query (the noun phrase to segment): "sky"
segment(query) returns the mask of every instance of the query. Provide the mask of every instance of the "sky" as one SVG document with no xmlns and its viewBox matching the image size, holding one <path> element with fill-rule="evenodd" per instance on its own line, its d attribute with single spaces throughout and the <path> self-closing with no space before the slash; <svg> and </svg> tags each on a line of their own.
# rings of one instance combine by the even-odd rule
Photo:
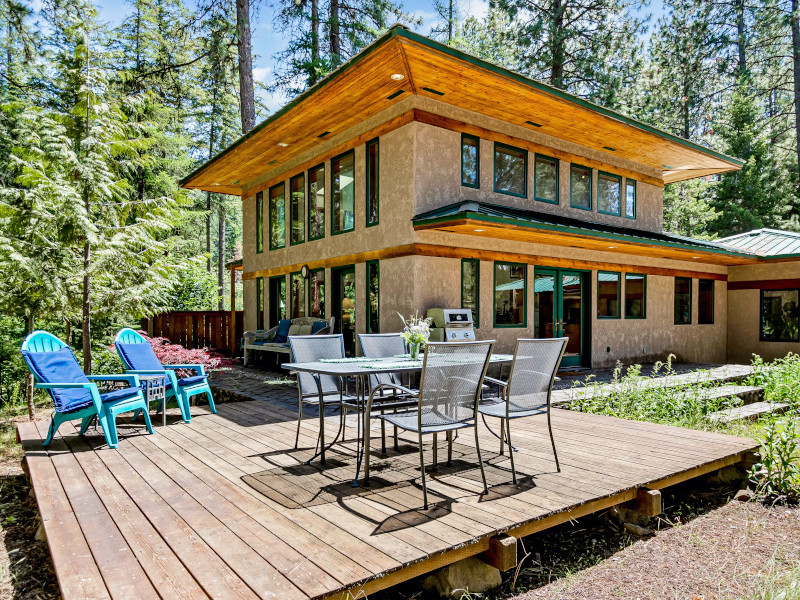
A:
<svg viewBox="0 0 800 600">
<path fill-rule="evenodd" d="M 272 28 L 272 8 L 266 0 L 250 0 L 253 7 L 252 35 L 254 80 L 268 84 L 275 67 L 274 56 L 285 47 L 286 42 L 282 35 Z M 434 11 L 432 0 L 402 0 L 405 12 L 422 19 L 422 24 L 413 28 L 425 36 L 437 22 L 437 16 Z M 112 25 L 118 24 L 130 10 L 130 5 L 124 0 L 100 0 L 95 2 L 100 11 L 100 18 Z M 485 16 L 488 10 L 488 0 L 462 0 L 462 8 L 465 14 L 480 17 Z M 278 93 L 268 93 L 263 89 L 259 94 L 269 111 L 274 112 L 287 103 L 288 98 Z M 662 0 L 650 0 L 649 5 L 635 12 L 640 17 L 650 16 L 651 27 L 664 11 Z M 188 0 L 187 4 L 193 4 L 192 0 Z"/>
</svg>

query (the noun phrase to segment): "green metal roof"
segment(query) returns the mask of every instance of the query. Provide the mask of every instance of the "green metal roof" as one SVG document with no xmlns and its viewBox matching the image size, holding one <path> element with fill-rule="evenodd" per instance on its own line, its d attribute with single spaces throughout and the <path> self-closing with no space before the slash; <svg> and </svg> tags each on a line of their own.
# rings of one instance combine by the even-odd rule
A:
<svg viewBox="0 0 800 600">
<path fill-rule="evenodd" d="M 764 228 L 720 239 L 719 242 L 742 251 L 751 252 L 764 257 L 770 257 L 800 255 L 800 233 L 789 231 Z"/>
</svg>

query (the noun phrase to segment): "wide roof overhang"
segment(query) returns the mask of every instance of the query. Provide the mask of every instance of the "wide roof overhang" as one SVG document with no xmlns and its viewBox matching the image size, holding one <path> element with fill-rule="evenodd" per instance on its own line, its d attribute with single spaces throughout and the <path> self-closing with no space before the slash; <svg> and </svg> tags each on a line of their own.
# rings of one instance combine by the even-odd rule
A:
<svg viewBox="0 0 800 600">
<path fill-rule="evenodd" d="M 743 162 L 665 132 L 580 98 L 416 34 L 401 26 L 394 26 L 363 51 L 183 179 L 180 184 L 186 188 L 237 195 L 241 195 L 243 185 L 268 171 L 276 169 L 323 142 L 412 95 L 422 96 L 528 128 L 618 158 L 630 160 L 658 171 L 665 184 L 740 169 Z M 391 75 L 402 75 L 403 79 L 393 79 Z"/>
</svg>

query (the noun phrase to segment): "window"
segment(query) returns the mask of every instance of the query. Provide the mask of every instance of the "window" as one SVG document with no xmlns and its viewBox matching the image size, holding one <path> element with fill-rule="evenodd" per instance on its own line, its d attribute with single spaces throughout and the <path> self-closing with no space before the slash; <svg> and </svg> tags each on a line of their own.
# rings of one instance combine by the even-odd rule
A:
<svg viewBox="0 0 800 600">
<path fill-rule="evenodd" d="M 311 271 L 309 277 L 309 316 L 324 319 L 326 314 L 325 309 L 325 268 Z"/>
<path fill-rule="evenodd" d="M 800 290 L 792 289 L 788 290 L 761 290 L 761 312 L 760 335 L 761 341 L 789 342 L 800 342 Z"/>
<path fill-rule="evenodd" d="M 379 221 L 379 145 L 378 138 L 370 141 L 366 145 L 366 174 L 367 226 L 377 225 Z"/>
<path fill-rule="evenodd" d="M 625 216 L 630 219 L 636 219 L 636 209 L 637 189 L 637 185 L 636 181 L 630 179 L 626 179 L 626 193 Z"/>
<path fill-rule="evenodd" d="M 467 309 L 471 309 L 474 327 L 479 327 L 479 301 L 480 279 L 480 261 L 476 259 L 462 259 L 461 264 L 461 307 Z"/>
<path fill-rule="evenodd" d="M 257 319 L 256 328 L 258 330 L 264 330 L 264 278 L 259 276 L 256 280 Z"/>
<path fill-rule="evenodd" d="M 691 324 L 692 320 L 692 279 L 685 277 L 675 277 L 674 302 L 674 324 Z"/>
<path fill-rule="evenodd" d="M 591 210 L 592 206 L 592 169 L 574 164 L 570 164 L 570 205 L 573 207 L 587 210 Z"/>
<path fill-rule="evenodd" d="M 380 294 L 379 261 L 375 260 L 366 262 L 367 296 L 367 333 L 380 333 Z"/>
<path fill-rule="evenodd" d="M 526 327 L 526 320 L 525 300 L 526 296 L 526 265 L 522 264 L 496 262 L 494 266 L 494 327 Z"/>
<path fill-rule="evenodd" d="M 354 153 L 352 150 L 331 160 L 332 182 L 332 233 L 336 234 L 354 230 Z"/>
<path fill-rule="evenodd" d="M 258 192 L 256 195 L 256 253 L 262 253 L 264 249 L 263 236 L 264 213 L 263 206 L 263 192 Z"/>
<path fill-rule="evenodd" d="M 714 280 L 706 279 L 698 279 L 698 324 L 714 324 L 714 290 L 715 284 Z"/>
<path fill-rule="evenodd" d="M 555 204 L 559 203 L 558 176 L 559 164 L 557 159 L 539 155 L 535 155 L 534 162 L 534 199 L 541 201 Z"/>
<path fill-rule="evenodd" d="M 290 245 L 302 244 L 305 240 L 305 212 L 306 208 L 305 191 L 305 174 L 300 174 L 290 179 Z"/>
<path fill-rule="evenodd" d="M 306 281 L 300 272 L 295 272 L 290 274 L 290 294 L 289 318 L 297 318 L 305 316 L 306 300 Z"/>
<path fill-rule="evenodd" d="M 522 197 L 527 197 L 527 151 L 495 142 L 494 159 L 494 191 L 501 193 Z"/>
<path fill-rule="evenodd" d="M 325 197 L 325 166 L 322 164 L 308 170 L 308 205 L 309 241 L 324 238 L 325 232 L 325 210 L 326 206 Z"/>
<path fill-rule="evenodd" d="M 286 243 L 285 220 L 285 184 L 281 183 L 269 189 L 269 216 L 270 250 L 284 248 Z"/>
<path fill-rule="evenodd" d="M 599 213 L 621 216 L 622 192 L 622 179 L 618 176 L 601 172 L 598 175 L 597 209 Z"/>
<path fill-rule="evenodd" d="M 466 134 L 462 134 L 461 143 L 461 182 L 463 186 L 475 188 L 479 188 L 480 170 L 480 157 L 479 159 L 480 143 L 479 138 Z"/>
<path fill-rule="evenodd" d="M 598 318 L 612 318 L 617 319 L 621 317 L 620 306 L 621 284 L 621 277 L 620 273 L 598 271 L 598 278 L 597 283 L 598 287 L 597 298 L 597 314 Z"/>
<path fill-rule="evenodd" d="M 625 319 L 641 319 L 646 318 L 646 275 L 641 274 L 625 273 Z"/>
</svg>

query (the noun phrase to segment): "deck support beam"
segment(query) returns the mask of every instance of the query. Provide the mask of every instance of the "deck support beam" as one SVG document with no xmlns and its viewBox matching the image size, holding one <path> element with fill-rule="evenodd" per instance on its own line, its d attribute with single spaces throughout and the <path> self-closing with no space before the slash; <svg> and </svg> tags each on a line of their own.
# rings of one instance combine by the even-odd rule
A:
<svg viewBox="0 0 800 600">
<path fill-rule="evenodd" d="M 511 570 L 517 566 L 517 538 L 506 534 L 500 534 L 489 539 L 490 548 L 479 556 L 484 562 L 503 572 Z"/>
<path fill-rule="evenodd" d="M 622 505 L 627 509 L 646 516 L 651 517 L 657 516 L 663 512 L 662 503 L 662 496 L 660 491 L 646 488 L 638 488 L 636 498 Z"/>
</svg>

